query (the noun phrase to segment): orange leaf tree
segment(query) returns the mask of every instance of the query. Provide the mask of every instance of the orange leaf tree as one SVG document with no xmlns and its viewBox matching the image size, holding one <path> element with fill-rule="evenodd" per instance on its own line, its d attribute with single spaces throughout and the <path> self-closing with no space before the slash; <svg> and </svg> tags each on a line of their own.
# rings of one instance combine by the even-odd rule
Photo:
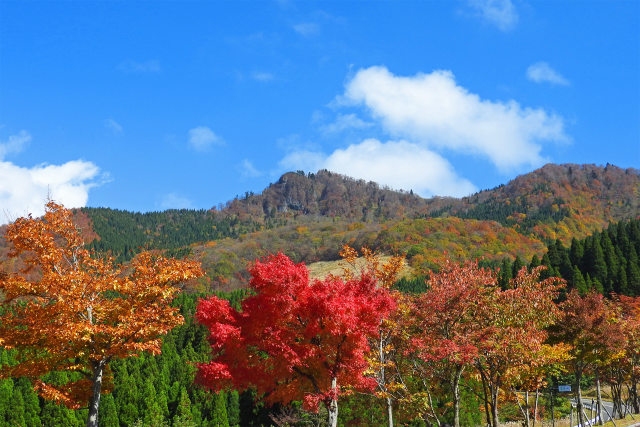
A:
<svg viewBox="0 0 640 427">
<path fill-rule="evenodd" d="M 196 262 L 173 260 L 143 252 L 125 268 L 115 265 L 110 257 L 95 257 L 85 248 L 78 229 L 73 224 L 71 212 L 59 204 L 48 202 L 43 219 L 20 218 L 7 227 L 6 239 L 12 246 L 11 257 L 22 257 L 26 267 L 17 273 L 0 276 L 0 288 L 4 295 L 0 317 L 0 344 L 7 348 L 16 349 L 18 362 L 15 366 L 3 366 L 0 375 L 4 377 L 27 377 L 33 380 L 35 387 L 44 398 L 61 402 L 72 409 L 89 402 L 88 426 L 97 426 L 98 408 L 103 381 L 108 384 L 109 376 L 108 363 L 113 359 L 136 355 L 141 351 L 160 352 L 160 337 L 184 321 L 177 309 L 169 304 L 180 289 L 171 285 L 203 275 L 199 266 Z M 39 378 L 50 371 L 65 371 L 77 374 L 77 379 L 62 385 L 47 384 Z"/>
<path fill-rule="evenodd" d="M 509 283 L 509 289 L 502 291 L 496 288 L 477 316 L 477 320 L 485 330 L 485 339 L 478 342 L 478 356 L 476 364 L 482 383 L 488 424 L 494 427 L 498 426 L 498 396 L 500 389 L 508 389 L 519 380 L 519 375 L 524 370 L 543 362 L 540 358 L 543 353 L 543 346 L 548 336 L 546 329 L 555 323 L 559 315 L 557 306 L 554 301 L 565 282 L 557 278 L 539 279 L 544 267 L 536 267 L 530 273 L 524 266 Z M 550 359 L 546 362 L 553 363 Z"/>
</svg>

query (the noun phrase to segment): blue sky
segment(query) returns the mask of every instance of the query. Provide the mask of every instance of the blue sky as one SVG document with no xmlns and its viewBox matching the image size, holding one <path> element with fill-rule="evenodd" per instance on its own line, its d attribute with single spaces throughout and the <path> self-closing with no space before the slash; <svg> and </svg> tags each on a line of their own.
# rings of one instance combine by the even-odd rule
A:
<svg viewBox="0 0 640 427">
<path fill-rule="evenodd" d="M 112 2 L 0 1 L 0 203 L 5 218 L 40 212 L 47 194 L 69 206 L 100 206 L 139 211 L 173 208 L 210 208 L 248 191 L 259 192 L 286 171 L 327 169 L 426 195 L 463 195 L 503 183 L 548 162 L 612 164 L 640 168 L 640 1 L 530 1 L 512 0 L 408 1 Z"/>
</svg>

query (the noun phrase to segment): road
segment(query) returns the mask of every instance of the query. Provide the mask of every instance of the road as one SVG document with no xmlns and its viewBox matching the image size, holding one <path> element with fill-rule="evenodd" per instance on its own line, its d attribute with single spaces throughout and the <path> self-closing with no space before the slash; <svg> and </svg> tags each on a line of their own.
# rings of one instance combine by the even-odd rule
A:
<svg viewBox="0 0 640 427">
<path fill-rule="evenodd" d="M 586 416 L 589 417 L 593 414 L 593 421 L 596 417 L 596 399 L 584 398 L 583 397 L 582 402 Z M 605 409 L 602 410 L 602 417 L 605 422 L 610 420 L 610 414 L 613 414 L 613 403 L 609 401 L 604 401 L 603 399 L 602 404 Z M 575 399 L 572 399 L 572 404 L 575 405 L 576 403 Z M 593 412 L 590 411 L 593 407 Z"/>
</svg>

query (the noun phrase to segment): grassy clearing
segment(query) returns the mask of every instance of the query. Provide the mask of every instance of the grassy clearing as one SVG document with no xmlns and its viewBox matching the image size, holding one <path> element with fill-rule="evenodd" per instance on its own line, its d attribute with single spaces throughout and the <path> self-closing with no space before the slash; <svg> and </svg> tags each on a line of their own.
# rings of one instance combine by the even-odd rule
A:
<svg viewBox="0 0 640 427">
<path fill-rule="evenodd" d="M 323 261 L 306 265 L 310 272 L 310 277 L 315 278 L 322 279 L 331 274 L 338 276 L 342 275 L 345 269 L 356 271 L 363 268 L 366 262 L 364 258 L 357 258 L 355 268 L 344 261 L 340 260 L 334 261 Z M 405 277 L 409 278 L 414 275 L 413 269 L 407 264 L 406 260 L 404 260 L 403 265 L 398 278 Z M 382 255 L 379 257 L 381 265 L 390 260 L 391 256 L 386 255 Z"/>
</svg>

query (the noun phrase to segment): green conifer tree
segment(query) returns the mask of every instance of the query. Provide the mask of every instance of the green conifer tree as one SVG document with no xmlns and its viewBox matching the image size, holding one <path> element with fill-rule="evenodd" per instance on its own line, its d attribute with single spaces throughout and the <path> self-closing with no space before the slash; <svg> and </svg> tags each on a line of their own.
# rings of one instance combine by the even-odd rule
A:
<svg viewBox="0 0 640 427">
<path fill-rule="evenodd" d="M 224 392 L 220 392 L 216 394 L 210 425 L 218 427 L 229 427 L 229 423 L 227 414 L 226 409 L 226 398 Z"/>
<path fill-rule="evenodd" d="M 193 420 L 191 408 L 191 401 L 185 388 L 183 386 L 180 391 L 180 396 L 178 402 L 175 415 L 173 419 L 173 423 L 174 427 L 180 426 L 193 425 Z"/>
<path fill-rule="evenodd" d="M 118 415 L 114 397 L 112 393 L 107 393 L 109 394 L 104 394 L 101 398 L 99 416 L 99 427 L 119 427 L 120 425 L 118 418 Z"/>
<path fill-rule="evenodd" d="M 571 280 L 572 286 L 579 291 L 581 295 L 585 295 L 589 292 L 589 288 L 582 274 L 577 266 L 573 266 L 573 274 Z"/>
<path fill-rule="evenodd" d="M 239 394 L 235 389 L 227 394 L 227 414 L 229 425 L 233 427 L 239 426 L 240 420 L 240 411 Z"/>
</svg>

